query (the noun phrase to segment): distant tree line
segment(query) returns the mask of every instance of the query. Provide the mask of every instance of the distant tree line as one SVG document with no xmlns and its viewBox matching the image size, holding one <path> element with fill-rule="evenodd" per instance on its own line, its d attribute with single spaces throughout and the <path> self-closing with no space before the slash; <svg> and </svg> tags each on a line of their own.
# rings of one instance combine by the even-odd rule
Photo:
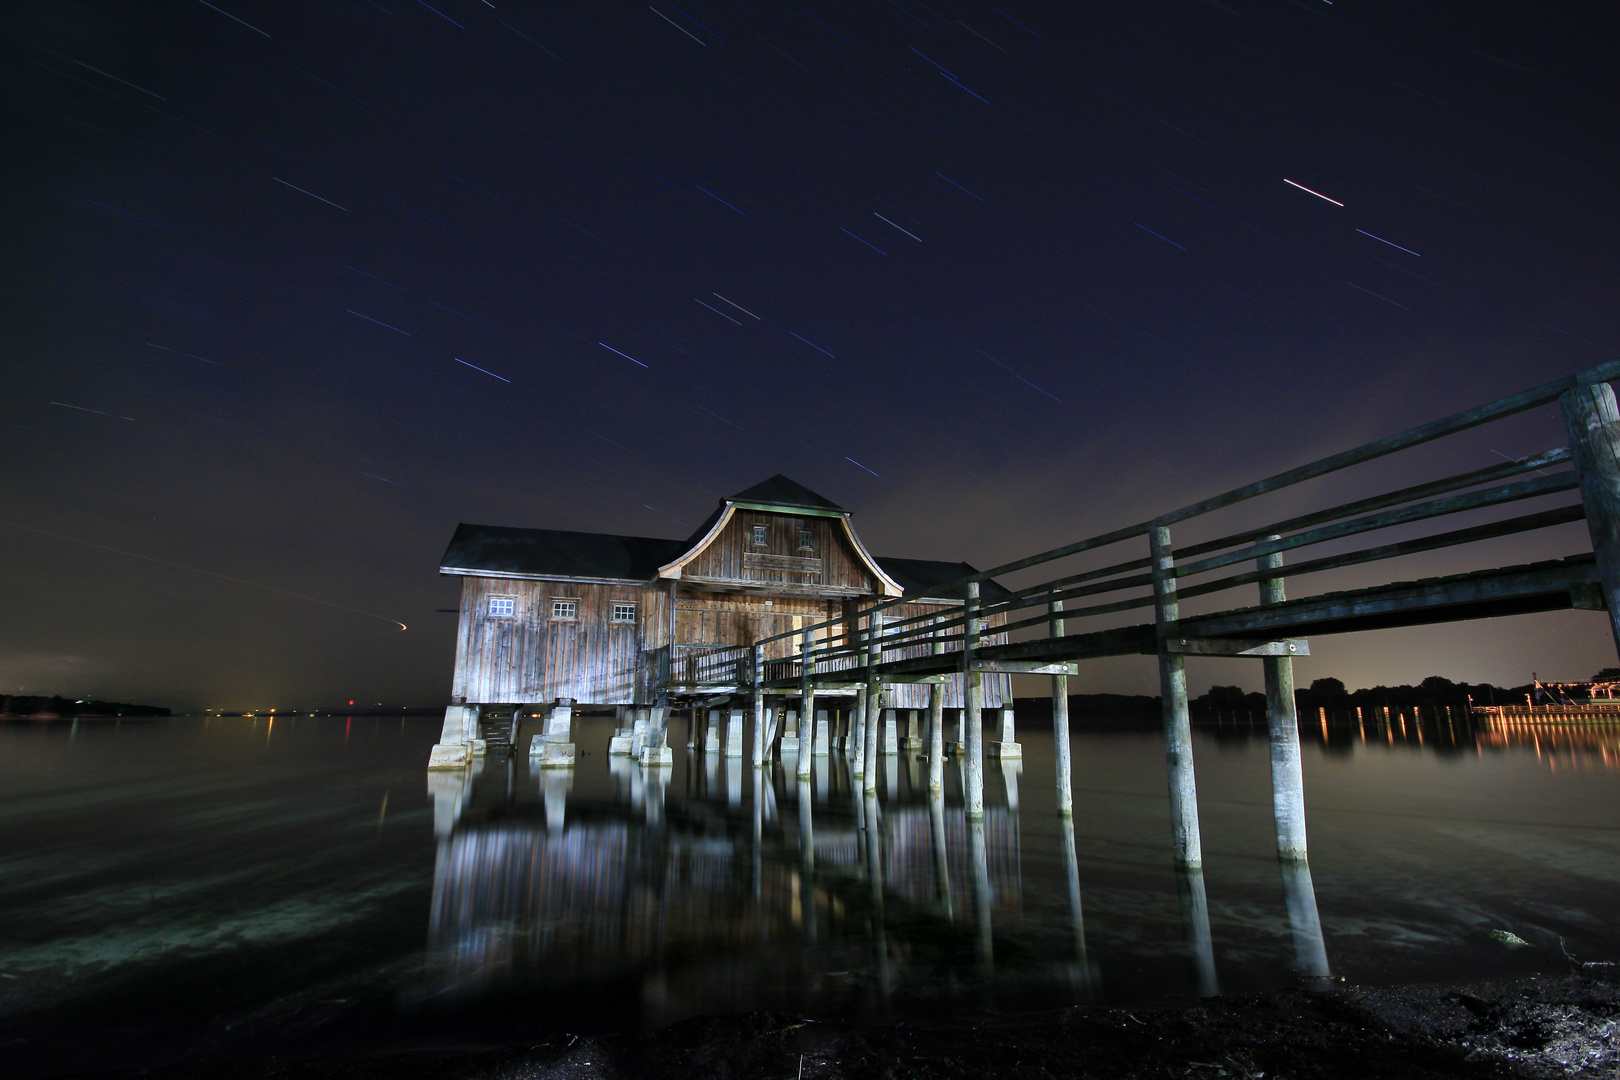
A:
<svg viewBox="0 0 1620 1080">
<path fill-rule="evenodd" d="M 171 715 L 169 708 L 87 699 L 69 699 L 58 696 L 24 695 L 0 695 L 0 716 L 61 716 L 167 717 Z"/>
<path fill-rule="evenodd" d="M 1440 676 L 1429 676 L 1417 684 L 1381 685 L 1350 691 L 1340 679 L 1328 677 L 1314 680 L 1308 687 L 1295 689 L 1296 707 L 1300 717 L 1315 717 L 1322 708 L 1331 716 L 1351 715 L 1358 706 L 1371 715 L 1374 709 L 1407 710 L 1420 707 L 1428 714 L 1438 706 L 1466 710 L 1469 706 L 1522 705 L 1534 691 L 1534 683 L 1510 687 L 1452 681 Z M 1155 718 L 1161 715 L 1160 697 L 1147 695 L 1081 694 L 1070 696 L 1069 707 L 1073 720 Z M 1189 701 L 1189 713 L 1196 719 L 1266 717 L 1266 695 L 1233 686 L 1216 686 Z M 1020 722 L 1051 721 L 1050 698 L 1020 698 L 1017 703 Z M 1620 682 L 1620 668 L 1605 668 L 1593 676 L 1592 682 Z"/>
</svg>

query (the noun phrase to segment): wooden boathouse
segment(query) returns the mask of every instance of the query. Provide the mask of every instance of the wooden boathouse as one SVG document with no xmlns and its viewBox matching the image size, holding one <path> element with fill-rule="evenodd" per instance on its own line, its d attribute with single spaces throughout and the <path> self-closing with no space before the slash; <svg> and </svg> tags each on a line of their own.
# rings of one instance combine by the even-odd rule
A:
<svg viewBox="0 0 1620 1080">
<path fill-rule="evenodd" d="M 775 638 L 758 659 L 775 663 L 797 655 L 801 628 L 814 626 L 815 642 L 832 647 L 859 636 L 849 617 L 876 602 L 892 603 L 891 618 L 914 619 L 961 610 L 968 593 L 960 581 L 978 572 L 966 563 L 872 557 L 854 530 L 849 511 L 779 474 L 726 499 L 688 539 L 667 539 L 460 523 L 441 561 L 440 574 L 463 579 L 452 690 L 441 740 L 431 753 L 430 767 L 459 767 L 484 750 L 487 738 L 524 744 L 537 737 L 539 764 L 567 765 L 574 755 L 569 735 L 573 707 L 612 708 L 660 707 L 660 736 L 670 709 L 725 708 L 754 693 L 756 641 Z M 965 675 L 938 680 L 939 695 L 928 682 L 885 687 L 883 709 L 963 708 Z M 836 733 L 866 686 L 853 658 L 848 684 L 818 684 L 815 695 Z M 773 721 L 795 707 L 798 688 L 774 689 L 763 704 Z M 1008 676 L 985 678 L 984 707 L 999 708 L 1012 697 Z M 1011 595 L 994 582 L 984 581 L 978 595 L 991 602 Z M 1001 641 L 991 622 L 985 640 Z"/>
</svg>

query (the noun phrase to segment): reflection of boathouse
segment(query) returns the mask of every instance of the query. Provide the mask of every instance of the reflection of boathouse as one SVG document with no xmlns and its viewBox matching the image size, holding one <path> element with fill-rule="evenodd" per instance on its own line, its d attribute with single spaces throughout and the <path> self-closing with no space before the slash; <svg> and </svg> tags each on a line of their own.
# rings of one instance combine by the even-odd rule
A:
<svg viewBox="0 0 1620 1080">
<path fill-rule="evenodd" d="M 463 583 L 450 711 L 432 763 L 452 766 L 466 761 L 486 716 L 522 714 L 522 706 L 566 702 L 587 706 L 708 705 L 750 688 L 753 643 L 831 620 L 816 636 L 823 643 L 860 629 L 843 621 L 872 601 L 904 596 L 916 599 L 889 609 L 889 619 L 904 620 L 962 606 L 962 590 L 934 588 L 974 572 L 966 563 L 871 557 L 851 526 L 850 513 L 780 474 L 722 501 L 710 518 L 685 540 L 460 524 L 441 561 L 440 574 L 460 577 Z M 920 709 L 928 706 L 929 688 L 921 683 L 888 687 L 885 708 Z M 985 707 L 998 708 L 1009 688 L 1006 676 L 985 676 Z M 795 656 L 795 639 L 785 638 L 766 644 L 766 661 Z M 944 682 L 944 708 L 962 707 L 962 674 Z M 987 601 L 1007 594 L 993 582 L 984 582 L 982 594 Z M 921 655 L 931 648 L 924 640 L 910 648 Z M 888 659 L 905 658 L 907 650 L 891 650 Z"/>
<path fill-rule="evenodd" d="M 871 963 L 874 947 L 897 966 L 888 976 L 896 986 L 919 980 L 909 993 L 935 993 L 920 972 L 906 973 L 904 958 L 923 941 L 959 923 L 958 940 L 968 949 L 967 925 L 1017 925 L 1022 915 L 1022 886 L 1017 813 L 1006 806 L 988 807 L 982 824 L 969 823 L 962 808 L 912 789 L 906 802 L 882 807 L 870 800 L 855 818 L 832 777 L 781 789 L 754 772 L 748 799 L 735 801 L 729 778 L 705 799 L 668 798 L 666 771 L 623 763 L 625 785 L 611 800 L 570 796 L 570 772 L 493 769 L 431 774 L 438 842 L 428 943 L 427 991 L 476 994 L 498 982 L 538 983 L 556 993 L 626 978 L 671 995 L 667 1006 L 646 999 L 647 1009 L 797 1007 L 813 999 L 832 1009 L 844 992 L 823 973 Z M 812 830 L 803 800 L 813 803 L 820 820 Z M 885 929 L 884 902 L 884 897 L 897 924 Z M 787 800 L 787 814 L 776 815 L 779 796 Z"/>
</svg>

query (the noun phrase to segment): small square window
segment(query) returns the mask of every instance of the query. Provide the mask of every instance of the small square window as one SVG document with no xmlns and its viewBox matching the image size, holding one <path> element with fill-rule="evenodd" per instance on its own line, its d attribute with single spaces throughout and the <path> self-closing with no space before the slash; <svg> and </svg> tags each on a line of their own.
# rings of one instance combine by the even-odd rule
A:
<svg viewBox="0 0 1620 1080">
<path fill-rule="evenodd" d="M 768 530 L 766 525 L 761 524 L 757 524 L 752 527 L 753 544 L 762 546 L 767 544 L 768 540 Z"/>
<path fill-rule="evenodd" d="M 511 618 L 515 616 L 515 597 L 507 596 L 490 596 L 488 614 L 493 617 Z"/>
<path fill-rule="evenodd" d="M 636 604 L 632 602 L 614 602 L 611 608 L 611 623 L 634 623 L 636 619 Z"/>
<path fill-rule="evenodd" d="M 552 618 L 562 620 L 575 620 L 578 616 L 578 599 L 557 599 L 552 601 Z"/>
<path fill-rule="evenodd" d="M 812 530 L 808 529 L 799 529 L 799 549 L 805 551 L 813 550 L 814 544 L 814 534 Z"/>
</svg>

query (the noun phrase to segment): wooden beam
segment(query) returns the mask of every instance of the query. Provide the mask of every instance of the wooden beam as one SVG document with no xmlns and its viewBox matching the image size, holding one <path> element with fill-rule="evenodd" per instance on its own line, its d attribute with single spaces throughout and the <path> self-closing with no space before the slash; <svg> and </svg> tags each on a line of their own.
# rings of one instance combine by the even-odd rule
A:
<svg viewBox="0 0 1620 1080">
<path fill-rule="evenodd" d="M 1275 605 L 1192 617 L 1178 622 L 1172 637 L 1272 636 L 1273 631 L 1296 628 L 1302 633 L 1316 634 L 1451 621 L 1536 611 L 1566 609 L 1570 606 L 1569 586 L 1596 579 L 1596 555 L 1586 554 L 1558 560 L 1371 587 L 1287 601 Z"/>
<path fill-rule="evenodd" d="M 1310 655 L 1308 642 L 1302 638 L 1267 641 L 1256 641 L 1252 639 L 1195 637 L 1166 639 L 1162 646 L 1169 652 L 1185 655 L 1220 657 L 1289 657 Z"/>
<path fill-rule="evenodd" d="M 989 673 L 1007 673 L 1065 675 L 1078 675 L 1078 664 L 1071 662 L 1050 662 L 1035 660 L 1020 661 L 1016 660 L 987 660 L 978 662 L 975 666 L 978 671 Z"/>
</svg>

